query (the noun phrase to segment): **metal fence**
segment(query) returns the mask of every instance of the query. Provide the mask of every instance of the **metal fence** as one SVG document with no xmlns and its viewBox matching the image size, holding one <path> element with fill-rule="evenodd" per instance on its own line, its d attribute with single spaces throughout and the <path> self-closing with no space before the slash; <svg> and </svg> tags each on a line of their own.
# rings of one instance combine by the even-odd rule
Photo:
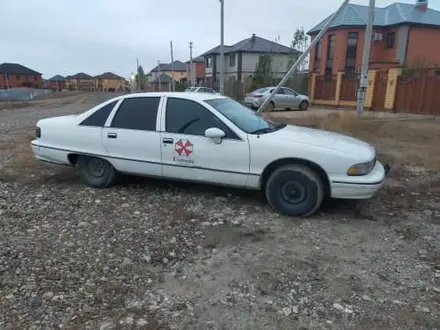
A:
<svg viewBox="0 0 440 330">
<path fill-rule="evenodd" d="M 13 89 L 3 90 L 0 89 L 0 100 L 30 100 L 40 95 L 42 95 L 52 93 L 52 89 L 43 89 L 21 88 L 11 88 Z"/>
</svg>

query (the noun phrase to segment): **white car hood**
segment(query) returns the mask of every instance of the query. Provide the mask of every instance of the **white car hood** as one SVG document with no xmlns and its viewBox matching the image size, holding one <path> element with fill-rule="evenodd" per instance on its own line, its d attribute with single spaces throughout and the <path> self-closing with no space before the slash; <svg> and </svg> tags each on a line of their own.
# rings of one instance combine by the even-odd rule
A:
<svg viewBox="0 0 440 330">
<path fill-rule="evenodd" d="M 341 134 L 328 131 L 304 127 L 299 126 L 287 125 L 285 128 L 269 134 L 274 138 L 281 141 L 288 141 L 318 146 L 336 150 L 355 155 L 365 157 L 367 161 L 375 157 L 375 148 L 366 142 L 352 137 Z"/>
</svg>

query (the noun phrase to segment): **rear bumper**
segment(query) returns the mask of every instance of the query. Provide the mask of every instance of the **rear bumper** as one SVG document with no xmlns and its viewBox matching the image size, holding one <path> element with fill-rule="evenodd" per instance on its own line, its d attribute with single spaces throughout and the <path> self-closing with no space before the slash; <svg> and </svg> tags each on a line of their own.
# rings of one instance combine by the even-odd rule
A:
<svg viewBox="0 0 440 330">
<path fill-rule="evenodd" d="M 371 173 L 362 177 L 349 177 L 350 180 L 336 179 L 332 180 L 331 185 L 331 198 L 352 199 L 368 199 L 375 195 L 382 187 L 391 168 L 389 164 L 382 165 L 379 161 L 376 165 Z"/>
<path fill-rule="evenodd" d="M 251 98 L 245 98 L 244 102 L 245 106 L 247 106 L 253 108 L 259 108 L 261 104 L 260 103 L 260 102 L 255 99 Z"/>
<path fill-rule="evenodd" d="M 31 142 L 31 148 L 34 155 L 37 159 L 43 161 L 60 165 L 66 165 L 70 166 L 71 165 L 68 159 L 68 152 L 66 151 L 54 148 L 49 148 L 38 144 L 36 140 Z"/>
</svg>

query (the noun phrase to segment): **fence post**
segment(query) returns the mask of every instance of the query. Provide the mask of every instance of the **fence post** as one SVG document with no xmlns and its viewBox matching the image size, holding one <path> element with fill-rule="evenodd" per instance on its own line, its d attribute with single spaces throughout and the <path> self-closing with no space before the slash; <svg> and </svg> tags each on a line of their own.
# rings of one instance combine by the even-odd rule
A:
<svg viewBox="0 0 440 330">
<path fill-rule="evenodd" d="M 341 93 L 342 80 L 343 78 L 344 72 L 338 72 L 337 75 L 337 79 L 335 93 L 335 100 L 336 106 L 339 106 L 339 104 Z"/>
<path fill-rule="evenodd" d="M 385 100 L 384 108 L 388 110 L 393 110 L 395 102 L 398 78 L 403 70 L 400 68 L 390 68 L 388 72 L 388 76 L 386 93 Z"/>
<path fill-rule="evenodd" d="M 309 98 L 311 102 L 313 102 L 315 98 L 315 91 L 316 79 L 317 73 L 313 73 L 311 74 L 310 89 L 310 96 Z"/>
<path fill-rule="evenodd" d="M 369 70 L 368 75 L 368 79 L 367 77 L 368 84 L 366 92 L 365 104 L 364 105 L 366 109 L 366 110 L 370 110 L 372 107 L 373 99 L 374 95 L 375 87 L 376 76 L 377 70 Z"/>
</svg>

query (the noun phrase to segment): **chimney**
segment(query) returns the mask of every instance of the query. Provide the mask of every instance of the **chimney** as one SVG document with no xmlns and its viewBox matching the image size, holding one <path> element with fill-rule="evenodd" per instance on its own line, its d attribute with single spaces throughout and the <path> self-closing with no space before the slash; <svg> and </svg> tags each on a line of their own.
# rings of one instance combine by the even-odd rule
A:
<svg viewBox="0 0 440 330">
<path fill-rule="evenodd" d="M 254 32 L 252 35 L 252 40 L 254 41 L 256 37 L 256 35 Z"/>
<path fill-rule="evenodd" d="M 428 9 L 428 0 L 416 0 L 416 2 L 415 7 L 420 10 L 425 11 Z"/>
</svg>

